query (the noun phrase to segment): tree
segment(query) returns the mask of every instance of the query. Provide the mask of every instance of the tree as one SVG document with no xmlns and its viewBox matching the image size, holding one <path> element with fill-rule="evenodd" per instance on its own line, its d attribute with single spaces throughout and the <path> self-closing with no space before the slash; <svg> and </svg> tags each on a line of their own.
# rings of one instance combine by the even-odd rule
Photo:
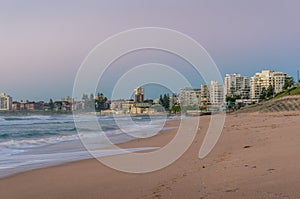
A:
<svg viewBox="0 0 300 199">
<path fill-rule="evenodd" d="M 270 97 L 273 96 L 275 91 L 273 86 L 271 84 L 266 91 L 266 97 Z"/>
<path fill-rule="evenodd" d="M 170 99 L 169 94 L 165 94 L 162 96 L 161 94 L 159 100 L 159 104 L 160 104 L 166 109 L 164 110 L 169 110 L 170 106 Z"/>
<path fill-rule="evenodd" d="M 174 107 L 171 108 L 171 111 L 175 113 L 179 113 L 181 110 L 181 109 L 180 105 L 176 104 L 172 106 Z"/>
<path fill-rule="evenodd" d="M 163 99 L 162 95 L 160 95 L 159 102 L 159 104 L 163 105 Z"/>
<path fill-rule="evenodd" d="M 283 88 L 285 90 L 293 86 L 294 82 L 294 81 L 293 77 L 289 78 L 286 78 L 285 81 Z"/>
<path fill-rule="evenodd" d="M 229 103 L 231 102 L 234 103 L 236 100 L 236 98 L 230 96 L 226 96 L 226 102 L 230 102 Z"/>
<path fill-rule="evenodd" d="M 102 110 L 106 110 L 108 108 L 104 106 L 106 105 L 105 104 L 107 101 L 108 100 L 107 97 L 105 97 L 103 93 L 98 93 L 97 95 L 97 99 L 95 101 L 95 109 L 96 111 L 100 111 L 101 112 Z"/>
<path fill-rule="evenodd" d="M 55 106 L 59 112 L 60 111 L 62 110 L 62 102 L 60 101 L 57 101 L 55 102 Z"/>
<path fill-rule="evenodd" d="M 163 101 L 163 106 L 167 111 L 169 108 L 170 101 L 169 94 L 164 94 Z"/>
<path fill-rule="evenodd" d="M 263 87 L 261 92 L 260 97 L 261 100 L 266 99 L 267 91 L 266 93 L 266 89 L 267 88 Z"/>
<path fill-rule="evenodd" d="M 54 109 L 54 103 L 52 99 L 50 99 L 49 104 L 49 108 L 52 112 Z"/>
</svg>

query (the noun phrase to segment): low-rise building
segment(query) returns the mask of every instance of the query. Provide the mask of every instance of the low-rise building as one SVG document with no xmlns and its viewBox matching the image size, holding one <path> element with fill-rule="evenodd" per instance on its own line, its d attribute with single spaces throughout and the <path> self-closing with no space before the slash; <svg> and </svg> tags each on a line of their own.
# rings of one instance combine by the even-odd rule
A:
<svg viewBox="0 0 300 199">
<path fill-rule="evenodd" d="M 110 104 L 110 109 L 113 110 L 118 111 L 122 110 L 123 103 L 124 104 L 125 104 L 129 102 L 130 101 L 124 100 L 112 100 Z"/>
<path fill-rule="evenodd" d="M 35 102 L 34 101 L 30 102 L 29 101 L 25 102 L 18 102 L 14 101 L 12 104 L 12 110 L 17 111 L 29 111 L 40 110 L 44 110 L 44 107 L 45 103 L 43 101 Z"/>
<path fill-rule="evenodd" d="M 15 101 L 13 102 L 12 103 L 12 109 L 13 111 L 17 111 L 20 110 L 21 104 L 20 102 Z"/>
<path fill-rule="evenodd" d="M 72 111 L 72 103 L 68 101 L 55 101 L 54 104 L 54 109 L 52 110 L 57 111 L 69 112 Z"/>
<path fill-rule="evenodd" d="M 32 111 L 37 109 L 37 106 L 35 102 L 27 102 L 25 103 L 21 103 L 21 106 L 23 110 L 25 110 Z"/>
<path fill-rule="evenodd" d="M 130 113 L 133 114 L 148 114 L 149 112 L 149 107 L 152 105 L 148 103 L 135 103 L 131 106 L 130 111 Z"/>
</svg>

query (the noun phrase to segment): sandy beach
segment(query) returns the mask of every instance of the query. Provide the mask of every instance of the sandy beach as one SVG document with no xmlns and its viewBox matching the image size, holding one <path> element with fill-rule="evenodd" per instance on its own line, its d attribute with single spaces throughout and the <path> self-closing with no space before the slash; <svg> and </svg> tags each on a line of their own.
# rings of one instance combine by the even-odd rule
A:
<svg viewBox="0 0 300 199">
<path fill-rule="evenodd" d="M 211 153 L 202 160 L 198 158 L 198 153 L 209 124 L 210 116 L 201 117 L 199 128 L 197 135 L 192 145 L 182 157 L 170 166 L 158 171 L 145 174 L 130 174 L 117 171 L 107 167 L 94 159 L 86 160 L 22 173 L 0 180 L 0 198 L 105 198 L 240 198 L 267 198 L 274 199 L 300 198 L 300 161 L 299 157 L 300 145 L 300 113 L 282 112 L 280 113 L 244 113 L 227 115 L 223 132 L 217 144 Z M 156 136 L 146 139 L 139 139 L 119 145 L 123 148 L 144 147 L 160 147 L 170 142 L 176 133 L 177 129 L 171 129 L 161 132 Z M 169 121 L 166 125 L 170 127 L 178 126 L 179 121 Z"/>
</svg>

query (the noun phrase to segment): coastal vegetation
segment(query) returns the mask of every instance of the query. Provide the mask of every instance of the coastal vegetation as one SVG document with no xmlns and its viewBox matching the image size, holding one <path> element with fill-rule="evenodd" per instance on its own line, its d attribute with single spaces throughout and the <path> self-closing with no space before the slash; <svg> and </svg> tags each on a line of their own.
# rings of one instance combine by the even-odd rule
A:
<svg viewBox="0 0 300 199">
<path fill-rule="evenodd" d="M 275 97 L 276 98 L 280 98 L 285 96 L 294 95 L 300 95 L 300 86 L 296 87 L 295 87 L 287 89 L 286 90 L 282 92 L 277 94 Z"/>
</svg>

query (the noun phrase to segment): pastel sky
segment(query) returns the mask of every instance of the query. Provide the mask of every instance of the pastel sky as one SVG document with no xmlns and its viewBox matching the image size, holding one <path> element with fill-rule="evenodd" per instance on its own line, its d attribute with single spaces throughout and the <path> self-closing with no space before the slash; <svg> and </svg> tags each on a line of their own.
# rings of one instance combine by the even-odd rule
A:
<svg viewBox="0 0 300 199">
<path fill-rule="evenodd" d="M 17 100 L 40 100 L 59 99 L 65 96 L 72 95 L 73 82 L 80 65 L 89 52 L 99 43 L 110 36 L 131 28 L 154 26 L 173 29 L 188 35 L 197 41 L 208 51 L 223 75 L 227 73 L 240 73 L 251 76 L 262 69 L 268 69 L 286 72 L 296 78 L 296 72 L 300 67 L 300 11 L 300 1 L 296 0 L 230 0 L 184 1 L 162 0 L 110 1 L 63 1 L 59 0 L 47 1 L 34 0 L 20 1 L 8 0 L 0 3 L 0 92 L 8 93 Z M 194 87 L 199 87 L 201 83 L 190 70 L 191 82 Z M 104 93 L 109 91 L 104 88 Z"/>
</svg>

